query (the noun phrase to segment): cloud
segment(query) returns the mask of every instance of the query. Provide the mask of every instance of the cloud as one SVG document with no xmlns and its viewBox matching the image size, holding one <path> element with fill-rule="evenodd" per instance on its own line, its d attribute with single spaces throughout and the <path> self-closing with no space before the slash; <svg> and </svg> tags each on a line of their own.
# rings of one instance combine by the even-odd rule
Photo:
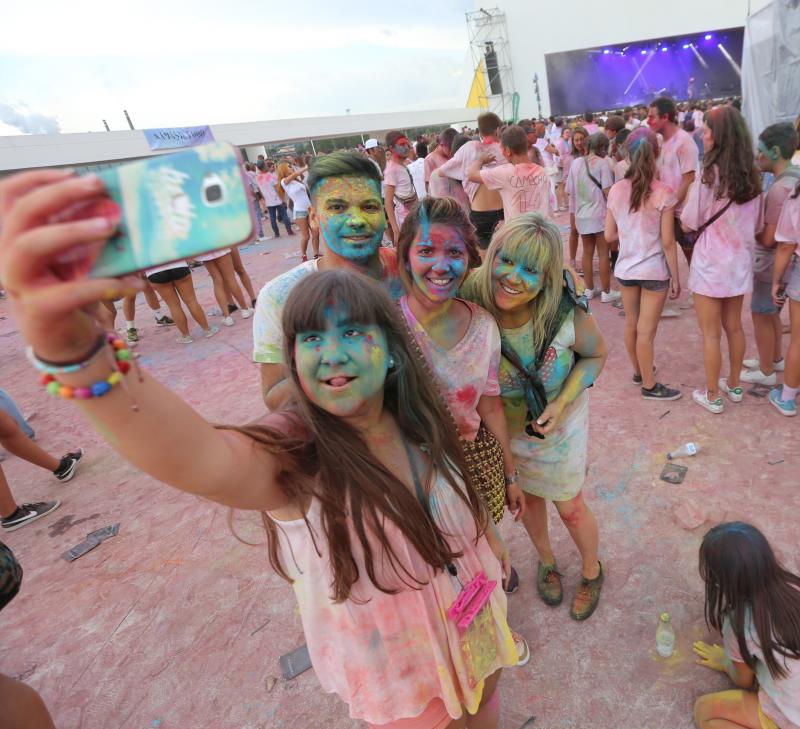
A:
<svg viewBox="0 0 800 729">
<path fill-rule="evenodd" d="M 0 122 L 14 128 L 23 134 L 53 134 L 61 131 L 58 119 L 29 109 L 26 104 L 18 104 L 16 107 L 0 101 Z"/>
</svg>

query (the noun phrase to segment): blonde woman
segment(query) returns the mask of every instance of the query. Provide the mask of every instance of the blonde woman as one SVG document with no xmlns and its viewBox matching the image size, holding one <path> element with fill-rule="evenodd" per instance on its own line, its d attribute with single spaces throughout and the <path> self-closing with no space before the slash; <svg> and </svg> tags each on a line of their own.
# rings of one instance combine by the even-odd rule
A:
<svg viewBox="0 0 800 729">
<path fill-rule="evenodd" d="M 575 621 L 589 618 L 598 605 L 604 574 L 598 558 L 599 542 L 597 522 L 581 496 L 586 470 L 588 430 L 588 387 L 593 384 L 605 364 L 607 347 L 585 300 L 576 296 L 572 274 L 564 271 L 562 244 L 558 227 L 539 213 L 528 213 L 505 223 L 494 235 L 481 267 L 468 279 L 463 295 L 494 314 L 501 333 L 500 391 L 511 439 L 511 449 L 519 472 L 518 483 L 525 494 L 526 506 L 522 519 L 539 556 L 537 588 L 546 605 L 559 605 L 563 598 L 561 579 L 548 535 L 547 502 L 552 501 L 578 549 L 582 560 L 582 579 L 572 602 L 570 614 Z"/>
<path fill-rule="evenodd" d="M 302 180 L 308 169 L 307 165 L 293 171 L 288 162 L 282 162 L 277 166 L 278 192 L 284 201 L 288 195 L 293 204 L 294 219 L 298 226 L 301 234 L 300 248 L 303 262 L 308 260 L 307 252 L 309 239 L 311 238 L 314 259 L 319 259 L 319 230 L 311 231 L 309 226 L 308 213 L 310 205 L 310 200 L 307 187 Z"/>
</svg>

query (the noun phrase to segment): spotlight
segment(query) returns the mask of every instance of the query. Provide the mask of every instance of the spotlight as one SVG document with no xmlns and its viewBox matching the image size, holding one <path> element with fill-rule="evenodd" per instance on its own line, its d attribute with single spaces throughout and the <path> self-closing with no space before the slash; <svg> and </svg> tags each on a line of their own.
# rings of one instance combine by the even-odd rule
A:
<svg viewBox="0 0 800 729">
<path fill-rule="evenodd" d="M 704 37 L 705 40 L 707 41 L 712 39 L 712 34 L 706 34 Z"/>
<path fill-rule="evenodd" d="M 660 48 L 661 52 L 665 52 L 669 49 L 665 46 L 664 46 Z"/>
<path fill-rule="evenodd" d="M 646 49 L 642 49 L 640 52 L 641 55 L 645 55 L 647 54 L 647 50 Z"/>
<path fill-rule="evenodd" d="M 682 45 L 682 48 L 685 50 L 690 48 L 690 44 L 687 43 Z"/>
<path fill-rule="evenodd" d="M 604 49 L 603 52 L 604 55 L 607 55 L 611 53 L 612 52 L 608 49 Z"/>
</svg>

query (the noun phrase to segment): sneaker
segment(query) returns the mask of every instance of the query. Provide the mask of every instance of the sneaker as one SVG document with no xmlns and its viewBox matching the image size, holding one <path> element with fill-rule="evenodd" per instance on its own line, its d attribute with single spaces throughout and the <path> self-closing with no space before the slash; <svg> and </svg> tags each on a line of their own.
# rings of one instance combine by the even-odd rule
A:
<svg viewBox="0 0 800 729">
<path fill-rule="evenodd" d="M 724 403 L 721 396 L 712 401 L 707 398 L 707 389 L 698 389 L 693 391 L 693 395 L 692 396 L 694 401 L 714 414 L 722 413 L 724 409 Z"/>
<path fill-rule="evenodd" d="M 307 255 L 303 255 L 301 258 L 302 262 L 307 262 L 308 260 L 308 259 Z"/>
<path fill-rule="evenodd" d="M 502 581 L 502 586 L 505 593 L 510 595 L 515 593 L 519 588 L 519 576 L 513 566 L 510 569 L 510 574 L 508 579 Z"/>
<path fill-rule="evenodd" d="M 194 341 L 192 337 L 188 335 L 186 336 L 180 336 L 176 338 L 176 342 L 180 344 L 189 344 L 193 342 Z"/>
<path fill-rule="evenodd" d="M 4 531 L 9 532 L 14 531 L 34 521 L 47 515 L 59 507 L 61 502 L 57 500 L 46 502 L 27 503 L 18 506 L 14 513 L 6 517 L 2 518 L 0 522 Z"/>
<path fill-rule="evenodd" d="M 221 320 L 221 323 L 225 326 L 229 327 L 234 325 L 234 321 L 232 317 L 231 316 L 227 316 Z"/>
<path fill-rule="evenodd" d="M 231 314 L 238 310 L 239 307 L 235 304 L 228 304 L 228 314 Z"/>
<path fill-rule="evenodd" d="M 221 309 L 217 306 L 216 306 L 207 311 L 207 315 L 210 316 L 220 316 L 223 314 L 222 313 Z"/>
<path fill-rule="evenodd" d="M 726 393 L 731 401 L 737 403 L 741 402 L 743 398 L 743 389 L 741 386 L 729 387 L 727 383 L 727 378 L 720 378 L 718 382 L 719 387 L 722 392 Z"/>
<path fill-rule="evenodd" d="M 777 381 L 776 373 L 774 372 L 766 376 L 759 368 L 743 372 L 740 377 L 741 381 L 747 383 L 760 384 L 770 386 L 775 386 Z"/>
<path fill-rule="evenodd" d="M 593 299 L 597 294 L 597 290 L 593 289 L 586 288 L 584 292 L 585 297 L 589 300 Z"/>
<path fill-rule="evenodd" d="M 210 338 L 220 331 L 219 327 L 215 325 L 212 325 L 208 330 L 204 331 L 204 337 L 206 338 Z"/>
<path fill-rule="evenodd" d="M 746 359 L 742 362 L 744 367 L 750 370 L 760 370 L 760 362 L 759 358 L 754 358 L 752 359 Z M 773 368 L 774 372 L 780 372 L 785 370 L 785 357 L 778 361 L 773 363 Z"/>
<path fill-rule="evenodd" d="M 139 337 L 137 329 L 134 327 L 127 329 L 127 342 L 130 344 L 135 344 L 139 342 Z"/>
<path fill-rule="evenodd" d="M 56 478 L 62 482 L 70 481 L 74 476 L 78 463 L 82 457 L 84 452 L 80 448 L 74 452 L 69 452 L 62 456 L 60 460 L 59 465 L 53 473 Z"/>
<path fill-rule="evenodd" d="M 516 632 L 511 630 L 512 637 L 516 646 L 518 655 L 518 660 L 516 666 L 520 667 L 525 665 L 529 662 L 531 654 L 528 644 L 525 638 Z"/>
<path fill-rule="evenodd" d="M 174 326 L 175 324 L 174 320 L 170 317 L 165 315 L 164 316 L 156 318 L 156 322 L 158 327 Z"/>
<path fill-rule="evenodd" d="M 599 563 L 600 567 L 600 571 L 597 577 L 590 580 L 582 576 L 580 584 L 573 599 L 570 611 L 570 617 L 578 621 L 586 620 L 591 616 L 598 606 L 604 578 L 602 563 Z"/>
<path fill-rule="evenodd" d="M 783 415 L 787 417 L 792 417 L 797 415 L 797 411 L 796 402 L 793 400 L 781 400 L 782 388 L 778 387 L 770 391 L 768 398 L 771 404 Z"/>
<path fill-rule="evenodd" d="M 617 300 L 612 303 L 612 307 L 619 309 L 624 311 L 624 305 L 621 299 Z"/>
<path fill-rule="evenodd" d="M 251 317 L 252 317 L 254 312 L 252 308 L 250 309 L 243 309 L 241 312 L 241 318 L 243 319 L 247 319 Z"/>
<path fill-rule="evenodd" d="M 608 292 L 601 292 L 601 303 L 611 303 L 620 299 L 622 294 L 618 291 L 610 291 Z"/>
<path fill-rule="evenodd" d="M 632 382 L 637 385 L 641 386 L 643 381 L 642 374 L 634 374 L 632 378 Z M 657 374 L 657 366 L 653 366 L 653 375 Z"/>
<path fill-rule="evenodd" d="M 539 562 L 537 569 L 537 590 L 542 600 L 549 606 L 556 606 L 560 605 L 563 599 L 563 590 L 561 580 L 561 574 L 557 569 L 555 564 L 549 565 L 545 565 Z"/>
<path fill-rule="evenodd" d="M 680 399 L 682 397 L 682 393 L 676 389 L 670 388 L 660 383 L 656 383 L 652 389 L 641 388 L 641 394 L 643 399 L 654 400 L 672 401 Z"/>
<path fill-rule="evenodd" d="M 686 301 L 679 305 L 679 309 L 686 310 L 693 309 L 694 307 L 693 295 L 691 292 Z"/>
</svg>

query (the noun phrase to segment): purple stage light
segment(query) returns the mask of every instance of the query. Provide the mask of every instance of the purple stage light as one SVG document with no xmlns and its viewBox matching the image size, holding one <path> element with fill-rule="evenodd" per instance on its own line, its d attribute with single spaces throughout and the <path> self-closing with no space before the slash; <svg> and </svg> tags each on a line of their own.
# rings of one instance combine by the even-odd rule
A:
<svg viewBox="0 0 800 729">
<path fill-rule="evenodd" d="M 690 48 L 690 44 L 686 43 L 687 44 L 683 44 L 682 47 L 685 50 Z"/>
<path fill-rule="evenodd" d="M 704 37 L 705 40 L 711 40 L 713 36 L 712 34 L 706 34 Z"/>
<path fill-rule="evenodd" d="M 669 49 L 665 46 L 664 46 L 660 48 L 661 52 L 665 52 Z"/>
<path fill-rule="evenodd" d="M 646 49 L 642 49 L 640 52 L 641 55 L 645 55 L 647 54 L 647 50 Z"/>
<path fill-rule="evenodd" d="M 604 49 L 603 52 L 604 55 L 607 55 L 611 53 L 612 52 L 608 49 Z"/>
</svg>

